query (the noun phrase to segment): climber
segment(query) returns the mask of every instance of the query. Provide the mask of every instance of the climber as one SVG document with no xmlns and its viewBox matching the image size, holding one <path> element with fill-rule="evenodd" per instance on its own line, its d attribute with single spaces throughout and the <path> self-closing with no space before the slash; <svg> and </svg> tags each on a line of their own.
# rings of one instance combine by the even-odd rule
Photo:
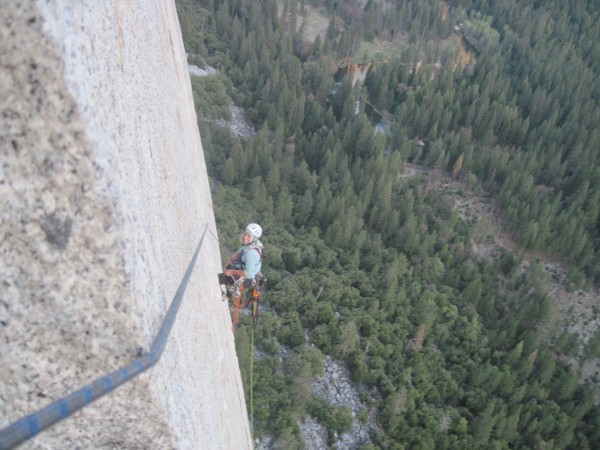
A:
<svg viewBox="0 0 600 450">
<path fill-rule="evenodd" d="M 259 239 L 262 235 L 262 229 L 257 223 L 249 223 L 242 236 L 242 247 L 228 259 L 223 273 L 218 274 L 219 284 L 225 285 L 229 294 L 229 288 L 236 280 L 243 278 L 251 283 L 260 272 L 262 259 L 263 245 Z"/>
</svg>

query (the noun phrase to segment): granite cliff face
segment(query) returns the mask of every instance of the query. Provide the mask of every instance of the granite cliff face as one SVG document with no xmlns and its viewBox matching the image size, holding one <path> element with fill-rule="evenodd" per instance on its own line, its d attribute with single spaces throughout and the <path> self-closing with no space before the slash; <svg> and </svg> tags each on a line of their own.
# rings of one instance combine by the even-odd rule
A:
<svg viewBox="0 0 600 450">
<path fill-rule="evenodd" d="M 31 0 L 27 2 L 0 1 L 0 205 L 0 281 L 0 428 L 134 360 L 140 351 L 148 351 L 207 223 L 209 229 L 162 359 L 152 369 L 24 444 L 22 448 L 61 448 L 244 449 L 252 446 L 228 308 L 222 303 L 215 275 L 220 270 L 220 255 L 205 164 L 194 111 L 188 70 L 175 8 L 171 0 L 79 2 Z"/>
</svg>

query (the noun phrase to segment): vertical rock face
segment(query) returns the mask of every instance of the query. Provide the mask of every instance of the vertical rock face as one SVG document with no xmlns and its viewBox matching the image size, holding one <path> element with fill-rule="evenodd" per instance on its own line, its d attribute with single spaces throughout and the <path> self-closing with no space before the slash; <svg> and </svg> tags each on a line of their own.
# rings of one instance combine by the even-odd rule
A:
<svg viewBox="0 0 600 450">
<path fill-rule="evenodd" d="M 204 159 L 194 111 L 187 65 L 174 4 L 169 0 L 78 2 L 14 1 L 0 0 L 0 279 L 0 428 L 134 360 L 140 351 L 148 351 L 206 226 L 208 230 L 162 359 L 152 369 L 24 444 L 23 448 L 62 448 L 242 449 L 251 447 L 248 421 L 227 306 L 221 302 L 216 277 L 221 262 Z"/>
</svg>

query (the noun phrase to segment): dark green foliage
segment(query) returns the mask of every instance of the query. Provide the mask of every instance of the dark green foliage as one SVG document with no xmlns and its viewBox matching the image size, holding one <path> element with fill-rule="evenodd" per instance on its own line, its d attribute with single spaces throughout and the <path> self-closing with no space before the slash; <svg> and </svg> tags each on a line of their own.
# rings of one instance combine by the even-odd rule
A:
<svg viewBox="0 0 600 450">
<path fill-rule="evenodd" d="M 334 433 L 340 435 L 348 430 L 352 423 L 352 416 L 350 410 L 345 407 L 328 406 L 321 397 L 313 396 L 307 406 L 307 413 L 317 418 L 323 426 L 327 429 L 328 435 L 328 440 L 331 445 L 334 441 Z"/>
<path fill-rule="evenodd" d="M 442 2 L 398 0 L 391 9 L 371 0 L 357 10 L 353 2 L 309 2 L 345 20 L 333 20 L 321 41 L 305 47 L 294 29 L 294 2 L 177 0 L 184 40 L 197 65 L 204 62 L 218 69 L 219 76 L 192 80 L 203 145 L 213 190 L 216 219 L 225 254 L 239 245 L 239 230 L 246 222 L 259 221 L 265 230 L 264 270 L 269 280 L 256 337 L 254 385 L 254 422 L 257 433 L 271 433 L 280 448 L 302 448 L 304 444 L 297 422 L 309 414 L 327 428 L 330 444 L 353 423 L 348 410 L 329 405 L 311 394 L 312 380 L 323 371 L 322 353 L 346 363 L 354 380 L 377 393 L 371 400 L 380 427 L 370 436 L 376 448 L 599 448 L 598 409 L 589 400 L 593 396 L 564 361 L 573 356 L 597 358 L 597 335 L 583 348 L 578 337 L 567 332 L 556 337 L 542 333 L 551 313 L 542 263 L 534 261 L 524 273 L 520 271 L 521 258 L 504 249 L 493 262 L 471 258 L 472 241 L 486 236 L 476 224 L 458 218 L 450 195 L 425 176 L 400 177 L 407 162 L 434 167 L 491 196 L 506 233 L 513 233 L 527 249 L 549 249 L 571 261 L 570 281 L 580 283 L 599 277 L 600 174 L 598 156 L 600 29 L 599 12 L 592 2 L 451 0 L 445 21 Z M 351 52 L 360 39 L 389 39 L 403 31 L 409 43 L 396 59 L 373 63 L 361 91 L 346 76 L 336 87 L 330 64 Z M 476 65 L 459 70 L 455 51 L 432 44 L 451 37 L 453 24 L 465 21 L 466 42 L 474 47 Z M 243 107 L 258 131 L 249 138 L 238 138 L 216 121 L 228 118 L 230 101 Z M 390 118 L 390 135 L 376 134 L 362 104 L 355 115 L 356 100 L 364 98 Z M 244 316 L 235 339 L 247 389 L 250 321 Z M 279 22 L 278 9 L 284 8 L 288 22 Z M 412 65 L 421 60 L 418 72 Z"/>
</svg>

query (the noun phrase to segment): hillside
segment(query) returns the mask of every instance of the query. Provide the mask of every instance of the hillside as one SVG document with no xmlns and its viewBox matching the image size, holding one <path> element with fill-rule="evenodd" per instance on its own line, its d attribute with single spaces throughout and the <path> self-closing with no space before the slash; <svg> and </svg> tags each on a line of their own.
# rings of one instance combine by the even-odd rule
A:
<svg viewBox="0 0 600 450">
<path fill-rule="evenodd" d="M 449 175 L 436 173 L 432 175 L 438 188 L 451 192 L 454 199 L 454 208 L 460 215 L 463 220 L 473 222 L 478 230 L 472 241 L 472 253 L 474 258 L 483 258 L 496 263 L 506 253 L 511 253 L 520 260 L 518 272 L 523 275 L 533 262 L 539 263 L 542 269 L 542 288 L 548 295 L 551 300 L 551 313 L 544 331 L 551 339 L 566 331 L 579 337 L 583 349 L 594 337 L 600 326 L 600 291 L 593 287 L 587 290 L 569 287 L 565 262 L 556 255 L 546 254 L 540 251 L 531 251 L 521 246 L 503 230 L 497 215 L 497 208 L 489 197 L 476 192 L 467 185 L 456 181 Z M 600 384 L 598 383 L 600 374 L 600 359 L 596 358 L 581 361 L 578 357 L 572 358 L 567 356 L 567 360 L 580 375 L 581 382 L 592 381 L 597 390 L 595 402 L 600 403 Z"/>
<path fill-rule="evenodd" d="M 340 448 L 591 448 L 600 445 L 598 405 L 594 403 L 597 375 L 587 382 L 575 363 L 596 364 L 598 356 L 596 317 L 576 326 L 566 323 L 560 309 L 586 288 L 590 293 L 597 276 L 596 255 L 598 200 L 594 122 L 597 117 L 596 40 L 578 39 L 581 29 L 600 37 L 594 6 L 549 2 L 532 6 L 513 1 L 404 2 L 304 2 L 178 2 L 185 40 L 193 64 L 218 68 L 216 75 L 192 80 L 215 203 L 216 219 L 227 249 L 238 245 L 237 231 L 247 222 L 258 222 L 264 227 L 265 257 L 263 264 L 269 283 L 257 330 L 246 320 L 235 336 L 247 393 L 252 382 L 254 437 L 270 448 L 304 448 L 308 442 Z M 398 35 L 407 41 L 387 59 L 357 53 L 364 43 L 392 42 Z M 325 36 L 306 40 L 303 7 L 329 18 Z M 255 132 L 242 138 L 225 125 L 231 105 L 242 109 Z M 562 72 L 566 58 L 581 70 L 588 96 Z M 340 67 L 355 61 L 368 70 L 363 82 L 355 81 Z M 340 393 L 350 382 L 355 392 Z"/>
</svg>

